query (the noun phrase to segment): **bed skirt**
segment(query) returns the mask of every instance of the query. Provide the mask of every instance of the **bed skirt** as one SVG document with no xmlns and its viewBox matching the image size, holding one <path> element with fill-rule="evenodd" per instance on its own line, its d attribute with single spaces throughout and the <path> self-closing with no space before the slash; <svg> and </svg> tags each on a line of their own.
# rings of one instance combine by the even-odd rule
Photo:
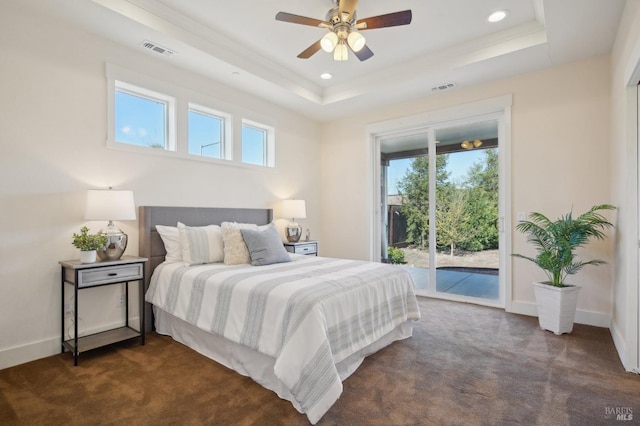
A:
<svg viewBox="0 0 640 426">
<path fill-rule="evenodd" d="M 298 412 L 303 413 L 299 405 L 288 389 L 275 375 L 274 370 L 275 358 L 265 355 L 250 348 L 228 340 L 219 335 L 207 332 L 154 306 L 154 311 L 156 332 L 163 335 L 167 335 L 207 357 L 245 376 L 249 377 L 262 386 L 274 392 L 281 398 L 291 402 Z M 360 365 L 365 357 L 387 346 L 395 341 L 412 337 L 412 320 L 403 323 L 377 341 L 351 355 L 336 365 L 339 376 L 342 381 L 351 375 Z"/>
</svg>

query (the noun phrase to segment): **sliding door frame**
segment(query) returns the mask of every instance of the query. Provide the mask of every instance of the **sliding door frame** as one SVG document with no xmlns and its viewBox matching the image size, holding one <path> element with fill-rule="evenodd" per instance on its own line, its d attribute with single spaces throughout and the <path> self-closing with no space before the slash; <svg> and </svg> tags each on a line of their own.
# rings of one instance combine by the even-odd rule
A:
<svg viewBox="0 0 640 426">
<path fill-rule="evenodd" d="M 511 215 L 510 184 L 511 180 L 510 163 L 511 107 L 512 95 L 507 95 L 455 107 L 371 124 L 366 127 L 371 148 L 372 204 L 371 208 L 370 259 L 374 261 L 381 261 L 382 225 L 383 218 L 381 189 L 384 184 L 381 180 L 381 140 L 392 135 L 397 136 L 404 134 L 428 133 L 428 153 L 435 152 L 435 130 L 482 121 L 494 120 L 498 121 L 499 159 L 499 187 L 500 267 L 499 281 L 500 297 L 497 304 L 480 302 L 492 306 L 502 307 L 510 312 L 512 299 L 511 264 L 508 255 L 511 251 Z M 435 268 L 431 267 L 429 272 L 431 286 L 425 295 L 457 300 L 457 297 L 449 297 L 435 292 Z M 435 223 L 435 206 L 429 208 L 430 223 Z M 435 156 L 430 155 L 430 173 L 435 173 Z M 430 232 L 430 254 L 435 246 L 435 233 Z M 430 198 L 435 197 L 435 188 L 430 188 Z"/>
</svg>

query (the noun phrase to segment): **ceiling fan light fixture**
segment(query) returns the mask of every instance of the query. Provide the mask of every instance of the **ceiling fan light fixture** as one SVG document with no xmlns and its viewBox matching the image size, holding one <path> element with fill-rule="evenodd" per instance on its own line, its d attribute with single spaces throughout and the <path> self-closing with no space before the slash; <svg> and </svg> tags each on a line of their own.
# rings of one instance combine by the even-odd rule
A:
<svg viewBox="0 0 640 426">
<path fill-rule="evenodd" d="M 355 31 L 351 31 L 347 37 L 347 41 L 349 45 L 354 52 L 359 52 L 365 46 L 366 40 L 360 33 Z"/>
<path fill-rule="evenodd" d="M 324 51 L 329 53 L 333 51 L 336 47 L 338 43 L 338 36 L 333 32 L 329 32 L 323 36 L 320 43 L 321 43 L 321 47 Z"/>
<path fill-rule="evenodd" d="M 335 61 L 346 61 L 349 49 L 354 52 L 358 60 L 365 61 L 371 58 L 374 54 L 365 41 L 364 37 L 358 34 L 358 30 L 373 29 L 401 26 L 410 24 L 412 20 L 412 13 L 411 9 L 366 18 L 358 22 L 356 11 L 358 0 L 333 0 L 335 6 L 327 12 L 325 20 L 316 19 L 284 12 L 278 12 L 275 17 L 276 21 L 286 22 L 329 30 L 321 39 L 315 42 L 296 56 L 301 59 L 308 59 L 322 49 L 328 53 L 333 52 Z"/>
<path fill-rule="evenodd" d="M 335 47 L 334 54 L 334 61 L 347 61 L 348 57 L 348 52 L 347 54 L 348 49 L 343 40 L 341 40 L 339 44 Z"/>
</svg>

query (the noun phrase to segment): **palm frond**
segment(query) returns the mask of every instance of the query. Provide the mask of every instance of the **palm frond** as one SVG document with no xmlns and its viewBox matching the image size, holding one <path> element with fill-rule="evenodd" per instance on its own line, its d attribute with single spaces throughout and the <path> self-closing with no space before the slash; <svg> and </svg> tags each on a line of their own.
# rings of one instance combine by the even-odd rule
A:
<svg viewBox="0 0 640 426">
<path fill-rule="evenodd" d="M 549 278 L 552 285 L 563 287 L 565 276 L 577 273 L 581 268 L 587 265 L 599 265 L 607 263 L 601 260 L 580 261 L 575 258 L 575 249 L 586 245 L 593 238 L 602 240 L 605 236 L 604 230 L 614 226 L 599 211 L 604 210 L 615 210 L 614 206 L 607 204 L 594 205 L 590 210 L 575 218 L 571 211 L 553 222 L 542 213 L 534 212 L 529 215 L 530 220 L 520 221 L 516 226 L 516 230 L 527 234 L 527 241 L 532 244 L 538 253 L 535 258 L 516 254 L 512 256 L 526 259 L 534 263 L 542 269 Z"/>
</svg>

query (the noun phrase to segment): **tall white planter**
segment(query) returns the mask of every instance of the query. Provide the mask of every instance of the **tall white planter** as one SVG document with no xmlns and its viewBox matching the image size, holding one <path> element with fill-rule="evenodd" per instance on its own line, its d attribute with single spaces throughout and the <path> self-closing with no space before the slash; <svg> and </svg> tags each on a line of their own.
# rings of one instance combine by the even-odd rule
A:
<svg viewBox="0 0 640 426">
<path fill-rule="evenodd" d="M 539 324 L 542 329 L 551 331 L 557 335 L 572 332 L 575 316 L 577 303 L 580 287 L 576 286 L 561 287 L 557 287 L 537 282 L 533 282 L 538 312 Z"/>
</svg>

